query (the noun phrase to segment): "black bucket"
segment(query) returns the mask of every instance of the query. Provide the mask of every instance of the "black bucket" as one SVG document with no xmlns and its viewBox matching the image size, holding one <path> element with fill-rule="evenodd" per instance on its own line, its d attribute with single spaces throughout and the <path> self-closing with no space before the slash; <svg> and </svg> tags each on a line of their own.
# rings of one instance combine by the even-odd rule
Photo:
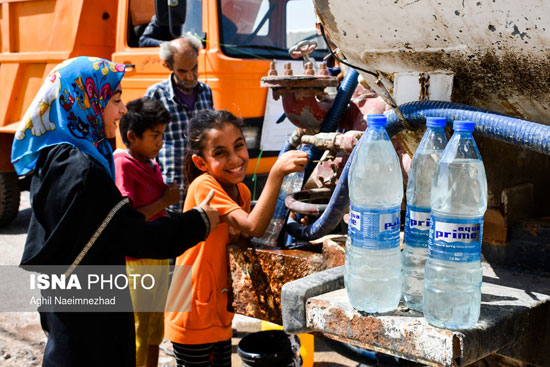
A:
<svg viewBox="0 0 550 367">
<path fill-rule="evenodd" d="M 281 330 L 268 330 L 250 334 L 242 338 L 238 345 L 237 351 L 243 363 L 242 367 L 293 367 L 297 366 L 295 361 L 297 353 L 290 340 L 294 336 L 290 336 Z"/>
</svg>

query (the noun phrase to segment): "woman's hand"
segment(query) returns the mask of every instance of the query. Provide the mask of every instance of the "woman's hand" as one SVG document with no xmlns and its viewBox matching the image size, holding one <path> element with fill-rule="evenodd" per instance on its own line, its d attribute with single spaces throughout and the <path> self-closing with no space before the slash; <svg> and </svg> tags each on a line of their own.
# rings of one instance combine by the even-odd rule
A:
<svg viewBox="0 0 550 367">
<path fill-rule="evenodd" d="M 214 196 L 216 191 L 212 190 L 211 190 L 207 196 L 199 205 L 205 212 L 208 217 L 210 224 L 210 232 L 212 232 L 217 226 L 219 222 L 219 215 L 218 211 L 214 207 L 210 206 L 210 202 Z"/>
</svg>

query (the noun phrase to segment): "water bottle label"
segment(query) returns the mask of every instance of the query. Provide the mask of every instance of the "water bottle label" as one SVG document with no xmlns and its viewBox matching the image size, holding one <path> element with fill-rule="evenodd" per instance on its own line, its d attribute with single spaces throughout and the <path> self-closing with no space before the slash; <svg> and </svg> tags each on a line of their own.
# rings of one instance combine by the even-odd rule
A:
<svg viewBox="0 0 550 367">
<path fill-rule="evenodd" d="M 350 211 L 349 226 L 349 231 L 352 245 L 360 248 L 380 250 L 398 247 L 400 242 L 399 236 L 400 230 L 400 206 L 392 208 L 384 209 L 374 209 L 367 207 L 352 206 Z"/>
<path fill-rule="evenodd" d="M 483 223 L 483 217 L 471 219 L 451 218 L 445 218 L 436 216 L 432 216 L 431 221 L 429 244 L 429 257 L 433 259 L 446 261 L 463 262 L 480 261 L 481 257 L 481 242 Z"/>
<path fill-rule="evenodd" d="M 430 208 L 421 207 L 407 206 L 404 233 L 404 241 L 408 246 L 427 248 L 428 246 L 430 224 L 431 210 Z"/>
</svg>

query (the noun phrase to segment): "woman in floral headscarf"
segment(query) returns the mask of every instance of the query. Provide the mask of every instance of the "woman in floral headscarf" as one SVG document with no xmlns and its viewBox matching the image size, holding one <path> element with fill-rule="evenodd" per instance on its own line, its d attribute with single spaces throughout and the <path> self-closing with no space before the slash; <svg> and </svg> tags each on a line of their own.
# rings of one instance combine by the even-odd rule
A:
<svg viewBox="0 0 550 367">
<path fill-rule="evenodd" d="M 71 265 L 70 269 L 78 265 L 125 265 L 125 255 L 137 258 L 168 258 L 177 256 L 188 248 L 205 239 L 211 227 L 215 227 L 218 221 L 217 212 L 204 201 L 201 206 L 173 218 L 166 217 L 147 223 L 142 215 L 125 203 L 114 182 L 114 167 L 110 139 L 115 137 L 116 123 L 126 111 L 121 95 L 120 83 L 124 73 L 124 66 L 102 59 L 87 57 L 79 57 L 63 62 L 50 73 L 28 110 L 15 137 L 12 149 L 12 161 L 19 175 L 34 171 L 30 192 L 33 210 L 21 265 Z M 49 334 L 43 362 L 43 366 L 135 366 L 135 338 L 132 312 L 104 313 L 56 312 L 41 312 L 41 321 Z M 106 226 L 101 228 L 106 219 L 111 219 Z"/>
</svg>

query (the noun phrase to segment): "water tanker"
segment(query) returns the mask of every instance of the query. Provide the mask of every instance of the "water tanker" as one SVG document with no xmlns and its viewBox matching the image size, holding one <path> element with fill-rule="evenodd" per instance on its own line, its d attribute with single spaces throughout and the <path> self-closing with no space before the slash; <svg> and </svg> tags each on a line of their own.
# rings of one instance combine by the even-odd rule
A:
<svg viewBox="0 0 550 367">
<path fill-rule="evenodd" d="M 414 131 L 416 118 L 434 115 L 455 119 L 472 119 L 476 121 L 476 135 L 487 169 L 489 188 L 489 222 L 485 232 L 494 234 L 491 241 L 501 245 L 506 242 L 506 227 L 528 217 L 540 217 L 549 215 L 550 194 L 546 185 L 550 177 L 550 134 L 547 126 L 550 122 L 550 3 L 542 0 L 531 0 L 522 2 L 485 0 L 467 1 L 398 0 L 394 1 L 350 0 L 344 6 L 337 0 L 312 0 L 326 35 L 336 46 L 341 57 L 358 71 L 368 85 L 393 107 L 402 129 L 400 136 L 411 155 L 419 141 L 422 129 Z M 522 119 L 538 123 L 532 126 Z M 496 113 L 487 115 L 485 109 Z M 451 102 L 440 104 L 434 100 Z"/>
</svg>

